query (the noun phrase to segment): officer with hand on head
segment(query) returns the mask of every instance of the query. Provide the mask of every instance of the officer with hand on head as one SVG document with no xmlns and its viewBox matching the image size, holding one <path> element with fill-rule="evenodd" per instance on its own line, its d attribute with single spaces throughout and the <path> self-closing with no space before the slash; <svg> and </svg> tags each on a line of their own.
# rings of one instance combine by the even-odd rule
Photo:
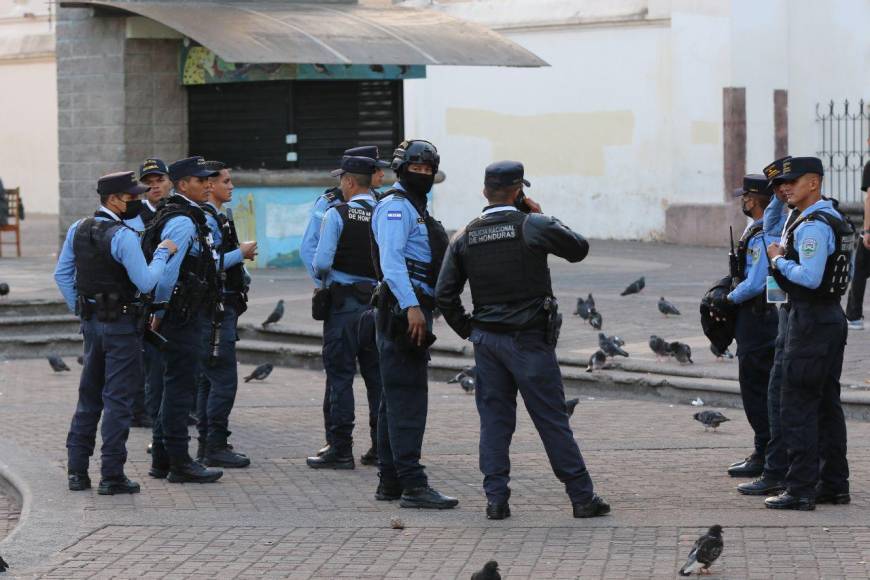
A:
<svg viewBox="0 0 870 580">
<path fill-rule="evenodd" d="M 94 217 L 77 221 L 69 228 L 54 274 L 55 280 L 70 309 L 81 318 L 84 341 L 84 358 L 77 405 L 67 439 L 68 459 L 68 488 L 74 491 L 90 489 L 91 483 L 88 474 L 89 458 L 94 452 L 97 427 L 101 419 L 102 447 L 101 479 L 97 493 L 104 495 L 140 492 L 140 485 L 124 476 L 124 467 L 127 458 L 126 443 L 132 419 L 131 412 L 135 387 L 142 382 L 141 352 L 145 295 L 151 292 L 165 268 L 167 261 L 178 247 L 169 239 L 157 245 L 149 265 L 140 247 L 137 233 L 123 222 L 135 218 L 141 208 L 140 196 L 147 189 L 137 183 L 132 172 L 109 174 L 99 179 L 97 187 L 101 205 Z"/>
<path fill-rule="evenodd" d="M 523 185 L 529 186 L 522 163 L 504 160 L 486 167 L 484 194 L 488 202 L 481 215 L 456 234 L 445 257 L 436 288 L 437 304 L 453 331 L 473 343 L 476 367 L 475 397 L 481 424 L 479 460 L 487 499 L 486 515 L 490 519 L 509 518 L 510 474 L 509 445 L 515 429 L 517 390 L 521 395 L 542 441 L 555 474 L 564 484 L 577 518 L 597 517 L 609 513 L 611 507 L 593 491 L 593 484 L 569 424 L 561 375 L 555 350 L 561 320 L 552 288 L 547 258 L 550 253 L 575 263 L 585 259 L 589 246 L 585 239 L 554 218 L 542 215 L 539 204 L 524 196 Z M 469 284 L 474 308 L 471 315 L 466 313 L 460 297 L 467 280 Z"/>
<path fill-rule="evenodd" d="M 814 510 L 816 503 L 846 504 L 850 502 L 846 427 L 840 399 L 840 377 L 847 334 L 846 319 L 839 301 L 849 284 L 854 230 L 828 200 L 821 197 L 823 166 L 820 159 L 813 157 L 794 157 L 785 161 L 780 179 L 785 183 L 787 202 L 801 213 L 783 232 L 783 244 L 773 243 L 767 247 L 774 278 L 788 296 L 788 318 L 784 345 L 781 419 L 789 463 L 783 494 L 765 500 L 767 508 L 782 509 Z"/>
<path fill-rule="evenodd" d="M 138 216 L 127 224 L 141 233 L 150 224 L 157 211 L 157 207 L 160 201 L 169 196 L 172 185 L 168 173 L 168 169 L 164 161 L 156 158 L 148 158 L 141 165 L 139 171 L 139 181 L 148 188 L 142 201 L 142 208 Z"/>
<path fill-rule="evenodd" d="M 748 458 L 729 467 L 728 474 L 734 477 L 756 477 L 762 475 L 767 447 L 770 437 L 767 396 L 770 373 L 773 363 L 777 324 L 776 309 L 766 302 L 765 288 L 768 263 L 766 252 L 767 241 L 763 229 L 763 216 L 766 207 L 770 202 L 773 191 L 764 175 L 749 174 L 744 177 L 743 186 L 735 191 L 734 196 L 740 198 L 742 213 L 753 220 L 746 228 L 737 245 L 737 260 L 736 287 L 723 299 L 728 305 L 713 304 L 724 310 L 728 306 L 737 304 L 735 335 L 737 346 L 740 390 L 745 413 L 754 433 L 754 451 Z M 782 479 L 761 478 L 749 484 L 738 486 L 740 493 L 751 495 L 761 495 L 782 491 Z"/>
<path fill-rule="evenodd" d="M 371 218 L 376 200 L 372 192 L 372 178 L 380 169 L 374 159 L 367 157 L 344 156 L 339 169 L 332 173 L 340 176 L 340 188 L 345 202 L 327 210 L 314 260 L 314 267 L 329 298 L 325 305 L 323 359 L 327 377 L 330 418 L 329 448 L 325 453 L 306 459 L 311 468 L 354 469 L 353 451 L 354 403 L 353 384 L 357 361 L 365 383 L 368 398 L 371 447 L 360 460 L 364 464 L 374 464 L 377 460 L 377 416 L 382 385 L 371 316 L 371 297 L 377 281 L 372 259 Z"/>
<path fill-rule="evenodd" d="M 387 192 L 375 208 L 372 220 L 372 229 L 375 245 L 375 267 L 379 282 L 377 293 L 377 339 L 383 388 L 378 419 L 378 454 L 380 482 L 375 495 L 378 501 L 400 500 L 400 507 L 415 508 L 448 509 L 458 505 L 458 500 L 440 493 L 428 485 L 428 479 L 420 460 L 428 406 L 428 347 L 436 340 L 431 331 L 434 305 L 434 288 L 449 238 L 441 225 L 427 211 L 427 196 L 432 187 L 441 160 L 435 145 L 423 140 L 405 140 L 395 150 L 392 165 L 399 182 Z"/>
</svg>

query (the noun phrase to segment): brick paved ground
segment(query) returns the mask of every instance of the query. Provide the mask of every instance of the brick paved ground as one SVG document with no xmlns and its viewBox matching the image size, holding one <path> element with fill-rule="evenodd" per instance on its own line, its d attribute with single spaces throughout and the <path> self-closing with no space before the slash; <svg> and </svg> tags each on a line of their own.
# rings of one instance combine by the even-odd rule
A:
<svg viewBox="0 0 870 580">
<path fill-rule="evenodd" d="M 10 533 L 17 523 L 20 515 L 20 507 L 17 502 L 11 497 L 5 494 L 0 489 L 0 538 L 4 537 Z"/>
<path fill-rule="evenodd" d="M 462 500 L 458 510 L 435 513 L 406 510 L 372 499 L 377 479 L 373 468 L 361 467 L 351 472 L 327 473 L 306 468 L 304 458 L 322 443 L 320 403 L 323 376 L 319 372 L 277 369 L 266 382 L 242 386 L 232 424 L 234 444 L 253 458 L 252 468 L 228 472 L 217 485 L 175 485 L 147 478 L 146 431 L 132 431 L 128 474 L 142 483 L 141 495 L 103 498 L 93 491 L 75 494 L 65 491 L 64 437 L 75 396 L 76 373 L 53 374 L 44 360 L 0 362 L 0 457 L 33 488 L 31 511 L 14 537 L 0 547 L 16 575 L 59 578 L 138 577 L 464 578 L 490 558 L 498 559 L 506 578 L 671 578 L 702 528 L 717 522 L 725 527 L 726 552 L 716 568 L 718 578 L 857 578 L 870 576 L 870 494 L 870 423 L 850 423 L 853 505 L 823 507 L 812 513 L 779 513 L 764 509 L 759 499 L 739 496 L 723 467 L 747 453 L 750 431 L 736 410 L 726 411 L 735 420 L 718 433 L 707 433 L 691 419 L 693 407 L 652 402 L 584 398 L 571 420 L 598 488 L 615 508 L 611 517 L 574 521 L 563 490 L 552 474 L 527 414 L 521 409 L 513 450 L 513 517 L 503 522 L 486 521 L 477 462 L 477 420 L 473 400 L 453 385 L 431 384 L 430 413 L 423 458 L 434 486 Z M 405 530 L 391 530 L 389 520 L 397 515 L 405 522 Z M 358 385 L 359 414 L 365 414 L 363 387 Z M 97 478 L 97 461 L 90 471 Z"/>
</svg>

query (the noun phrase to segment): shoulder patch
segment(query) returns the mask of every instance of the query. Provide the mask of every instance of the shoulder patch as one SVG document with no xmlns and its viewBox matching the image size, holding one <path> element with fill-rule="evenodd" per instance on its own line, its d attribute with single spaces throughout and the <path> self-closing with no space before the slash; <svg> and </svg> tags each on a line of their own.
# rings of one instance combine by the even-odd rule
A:
<svg viewBox="0 0 870 580">
<path fill-rule="evenodd" d="M 751 257 L 753 263 L 757 262 L 759 259 L 761 255 L 761 250 L 757 245 L 749 250 L 749 253 Z"/>
<path fill-rule="evenodd" d="M 390 220 L 401 220 L 403 216 L 403 212 L 402 211 L 394 210 L 389 210 L 391 211 L 387 211 L 387 219 Z"/>
<path fill-rule="evenodd" d="M 817 251 L 818 243 L 815 238 L 808 238 L 804 240 L 801 246 L 801 254 L 807 257 L 811 257 Z"/>
</svg>

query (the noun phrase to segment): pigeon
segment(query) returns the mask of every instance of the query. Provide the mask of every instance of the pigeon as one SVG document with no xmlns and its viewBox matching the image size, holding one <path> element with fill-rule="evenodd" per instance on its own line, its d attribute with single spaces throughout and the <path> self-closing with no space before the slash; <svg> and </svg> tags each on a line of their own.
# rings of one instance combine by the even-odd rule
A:
<svg viewBox="0 0 870 580">
<path fill-rule="evenodd" d="M 588 320 L 591 312 L 595 311 L 595 305 L 593 297 L 590 293 L 585 301 L 582 297 L 577 299 L 577 305 L 574 314 L 580 317 L 585 320 Z"/>
<path fill-rule="evenodd" d="M 587 319 L 590 325 L 597 330 L 602 329 L 603 323 L 602 315 L 598 311 L 594 309 L 590 311 L 588 319 Z"/>
<path fill-rule="evenodd" d="M 723 550 L 722 527 L 719 525 L 713 525 L 707 532 L 707 533 L 696 540 L 691 550 L 687 561 L 679 571 L 680 576 L 690 576 L 694 571 L 700 575 L 709 573 L 709 568 L 719 557 Z"/>
<path fill-rule="evenodd" d="M 566 401 L 566 410 L 569 417 L 573 416 L 575 409 L 579 402 L 579 398 L 574 398 Z"/>
<path fill-rule="evenodd" d="M 0 573 L 2 573 L 6 571 L 9 567 L 9 565 L 4 561 L 2 557 L 0 557 Z"/>
<path fill-rule="evenodd" d="M 265 363 L 255 368 L 250 375 L 244 378 L 244 382 L 247 383 L 253 379 L 258 380 L 263 380 L 267 378 L 271 373 L 274 367 L 271 363 Z"/>
<path fill-rule="evenodd" d="M 283 317 L 284 311 L 284 300 L 280 299 L 274 309 L 269 315 L 266 320 L 262 323 L 262 327 L 266 328 L 267 325 L 275 323 L 279 321 Z"/>
<path fill-rule="evenodd" d="M 391 517 L 390 524 L 391 528 L 400 530 L 405 528 L 405 526 L 403 522 L 400 518 L 396 517 L 392 518 Z"/>
<path fill-rule="evenodd" d="M 662 357 L 667 357 L 673 354 L 671 351 L 669 343 L 656 335 L 651 335 L 649 339 L 649 344 L 650 348 L 656 355 L 657 361 L 661 361 Z"/>
<path fill-rule="evenodd" d="M 83 355 L 79 355 L 76 360 L 79 365 L 82 366 L 83 366 L 84 362 L 84 357 Z"/>
<path fill-rule="evenodd" d="M 465 375 L 459 382 L 460 386 L 466 394 L 473 394 L 475 390 L 476 382 L 475 377 L 470 375 Z"/>
<path fill-rule="evenodd" d="M 721 413 L 722 412 L 711 410 L 705 410 L 694 414 L 693 418 L 701 423 L 705 426 L 705 431 L 711 428 L 715 431 L 721 424 L 730 420 Z"/>
<path fill-rule="evenodd" d="M 56 355 L 48 355 L 47 359 L 51 367 L 54 372 L 70 371 L 71 370 L 60 356 Z"/>
<path fill-rule="evenodd" d="M 734 355 L 727 348 L 723 351 L 719 351 L 716 346 L 711 343 L 710 348 L 711 352 L 716 356 L 717 361 L 721 362 L 725 359 L 733 359 Z"/>
<path fill-rule="evenodd" d="M 602 350 L 598 350 L 590 356 L 589 360 L 587 365 L 586 372 L 590 372 L 594 371 L 601 370 L 605 368 L 607 356 Z"/>
<path fill-rule="evenodd" d="M 473 573 L 470 580 L 501 580 L 501 576 L 499 572 L 498 563 L 492 559 L 486 563 L 481 570 Z"/>
<path fill-rule="evenodd" d="M 616 335 L 614 335 L 610 337 L 611 342 L 621 347 L 625 345 L 625 340 L 620 337 Z"/>
<path fill-rule="evenodd" d="M 465 368 L 452 378 L 447 381 L 448 384 L 460 383 L 463 378 L 468 376 L 469 377 L 476 378 L 476 370 L 475 366 L 465 367 Z"/>
<path fill-rule="evenodd" d="M 4 296 L 8 295 L 10 291 L 10 286 L 6 283 L 0 283 L 0 296 Z"/>
<path fill-rule="evenodd" d="M 688 363 L 693 364 L 693 361 L 691 357 L 691 347 L 687 344 L 677 341 L 669 343 L 669 347 L 673 356 L 682 364 Z"/>
<path fill-rule="evenodd" d="M 609 357 L 622 356 L 629 357 L 629 354 L 618 345 L 613 342 L 612 338 L 607 337 L 604 333 L 599 333 L 598 337 L 599 339 L 599 348 Z"/>
<path fill-rule="evenodd" d="M 620 295 L 623 296 L 639 293 L 645 286 L 645 279 L 646 278 L 642 277 L 637 280 L 633 282 L 628 286 L 625 289 Z"/>
<path fill-rule="evenodd" d="M 663 296 L 658 302 L 658 310 L 667 317 L 669 315 L 681 315 L 680 311 L 671 303 L 667 301 Z"/>
</svg>

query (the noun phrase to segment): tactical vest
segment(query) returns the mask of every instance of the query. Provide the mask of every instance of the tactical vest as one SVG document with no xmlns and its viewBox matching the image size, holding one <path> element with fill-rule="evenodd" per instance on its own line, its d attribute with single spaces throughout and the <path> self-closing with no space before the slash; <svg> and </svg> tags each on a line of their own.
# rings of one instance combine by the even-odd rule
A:
<svg viewBox="0 0 870 580">
<path fill-rule="evenodd" d="M 845 220 L 822 210 L 818 210 L 792 222 L 785 234 L 785 258 L 800 264 L 800 251 L 795 246 L 795 231 L 801 223 L 817 220 L 824 221 L 834 232 L 834 252 L 828 256 L 820 285 L 815 289 L 810 289 L 790 281 L 776 269 L 773 273 L 776 280 L 789 295 L 791 299 L 808 302 L 837 301 L 847 292 L 851 276 L 851 260 L 855 242 L 854 228 Z M 821 247 L 816 251 L 825 251 Z"/>
<path fill-rule="evenodd" d="M 763 223 L 758 223 L 750 226 L 744 233 L 738 242 L 737 253 L 738 270 L 737 275 L 741 281 L 745 280 L 748 274 L 746 264 L 750 241 L 763 230 Z"/>
<path fill-rule="evenodd" d="M 425 224 L 427 231 L 427 235 L 431 256 L 431 262 L 422 262 L 405 257 L 409 278 L 424 282 L 434 287 L 440 272 L 441 266 L 449 244 L 449 239 L 441 222 L 432 217 L 426 209 L 424 198 L 422 207 L 403 191 L 398 189 L 391 189 L 384 194 L 382 199 L 390 195 L 397 199 L 408 199 L 418 214 L 417 223 Z M 378 281 L 383 280 L 383 273 L 380 268 L 379 249 L 372 231 L 371 235 L 372 253 L 372 259 Z"/>
<path fill-rule="evenodd" d="M 193 312 L 211 308 L 218 298 L 216 269 L 212 254 L 212 247 L 209 241 L 210 235 L 204 212 L 199 208 L 192 205 L 180 195 L 173 195 L 162 200 L 158 206 L 158 210 L 151 223 L 146 229 L 142 238 L 142 246 L 146 259 L 150 261 L 160 242 L 163 229 L 170 219 L 180 216 L 188 217 L 194 224 L 200 249 L 199 257 L 191 255 L 192 243 L 188 248 L 180 267 L 178 277 L 167 307 L 167 315 L 183 323 L 189 320 Z"/>
<path fill-rule="evenodd" d="M 222 233 L 221 245 L 215 249 L 220 254 L 226 254 L 235 250 L 240 247 L 237 240 L 232 239 L 228 232 L 228 218 L 224 214 L 217 211 L 214 207 L 209 204 L 203 204 L 201 207 L 215 218 Z M 223 289 L 225 293 L 232 293 L 245 294 L 248 289 L 245 282 L 244 267 L 242 262 L 224 270 L 225 277 Z"/>
<path fill-rule="evenodd" d="M 152 221 L 156 213 L 150 209 L 148 205 L 143 202 L 141 210 L 139 215 L 145 227 L 147 227 Z"/>
<path fill-rule="evenodd" d="M 88 299 L 92 299 L 99 294 L 117 294 L 121 305 L 135 302 L 138 290 L 130 279 L 125 267 L 113 258 L 111 252 L 112 237 L 123 228 L 131 229 L 122 222 L 113 219 L 109 221 L 87 218 L 78 223 L 73 240 L 73 248 L 75 256 L 76 280 L 76 288 L 79 295 Z M 97 215 L 106 215 L 98 211 Z"/>
<path fill-rule="evenodd" d="M 357 201 L 363 208 L 353 207 L 347 202 L 334 207 L 343 221 L 343 228 L 337 247 L 333 262 L 333 269 L 345 273 L 375 279 L 376 274 L 372 259 L 371 219 L 374 207 L 367 201 Z"/>
<path fill-rule="evenodd" d="M 465 242 L 462 257 L 463 269 L 468 274 L 474 308 L 487 305 L 502 304 L 528 299 L 552 296 L 551 280 L 546 255 L 532 250 L 525 242 L 523 228 L 528 215 L 517 211 L 505 211 L 479 217 L 467 226 L 463 235 Z"/>
</svg>

